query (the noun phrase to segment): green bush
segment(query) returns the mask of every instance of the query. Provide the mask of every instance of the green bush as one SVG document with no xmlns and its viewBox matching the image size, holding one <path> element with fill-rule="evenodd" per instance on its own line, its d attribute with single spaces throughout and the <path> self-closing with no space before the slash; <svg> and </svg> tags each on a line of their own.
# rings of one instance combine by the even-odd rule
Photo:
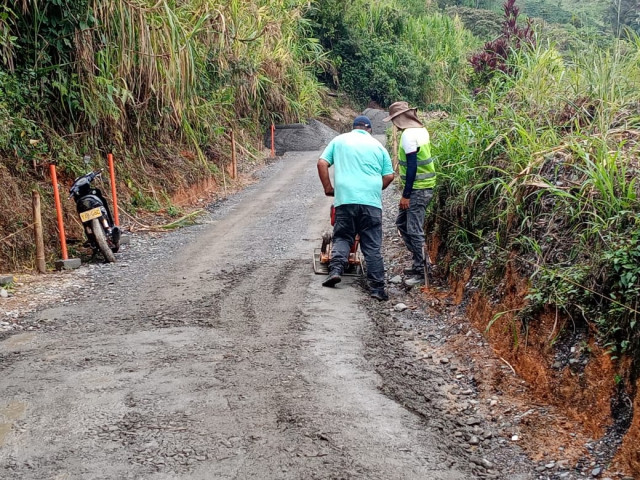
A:
<svg viewBox="0 0 640 480">
<path fill-rule="evenodd" d="M 427 7 L 423 2 L 402 2 L 398 0 L 386 0 L 378 2 L 359 0 L 346 4 L 335 0 L 319 0 L 309 12 L 308 17 L 312 22 L 315 33 L 324 47 L 328 49 L 337 69 L 334 76 L 323 78 L 335 87 L 340 87 L 365 105 L 371 99 L 385 106 L 400 99 L 424 107 L 430 104 L 450 106 L 465 88 L 468 67 L 465 61 L 468 52 L 480 43 L 459 21 Z"/>
<path fill-rule="evenodd" d="M 422 101 L 422 91 L 423 85 L 429 78 L 428 67 L 420 63 L 405 46 L 388 43 L 362 43 L 358 42 L 357 52 L 352 55 L 350 62 L 344 62 L 341 72 L 344 89 L 355 99 L 365 105 L 370 99 L 382 105 L 388 105 L 400 98 L 413 103 Z"/>
</svg>

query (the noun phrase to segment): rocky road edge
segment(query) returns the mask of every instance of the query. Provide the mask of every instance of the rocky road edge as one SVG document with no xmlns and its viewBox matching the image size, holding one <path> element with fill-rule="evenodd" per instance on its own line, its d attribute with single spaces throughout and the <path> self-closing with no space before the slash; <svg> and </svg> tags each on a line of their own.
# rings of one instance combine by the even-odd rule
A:
<svg viewBox="0 0 640 480">
<path fill-rule="evenodd" d="M 382 308 L 376 303 L 366 306 L 373 323 L 373 331 L 366 340 L 368 356 L 382 379 L 382 391 L 423 418 L 427 428 L 434 428 L 450 434 L 446 449 L 455 451 L 458 457 L 468 459 L 470 470 L 479 478 L 488 478 L 552 480 L 608 479 L 634 480 L 623 472 L 612 472 L 605 470 L 609 460 L 598 453 L 598 441 L 585 436 L 580 426 L 568 420 L 552 406 L 544 404 L 531 395 L 527 386 L 508 363 L 495 354 L 483 335 L 468 320 L 465 314 L 466 302 L 456 304 L 444 278 L 440 277 L 436 264 L 429 289 L 404 287 L 402 271 L 410 262 L 410 257 L 398 235 L 394 222 L 399 194 L 392 185 L 384 194 L 384 240 L 383 245 L 390 299 Z"/>
</svg>

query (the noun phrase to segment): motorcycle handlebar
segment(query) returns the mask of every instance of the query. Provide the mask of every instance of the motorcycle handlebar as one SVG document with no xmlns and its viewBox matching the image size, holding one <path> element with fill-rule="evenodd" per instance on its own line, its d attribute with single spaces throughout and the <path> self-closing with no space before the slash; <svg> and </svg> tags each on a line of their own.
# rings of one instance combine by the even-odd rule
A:
<svg viewBox="0 0 640 480">
<path fill-rule="evenodd" d="M 87 178 L 88 182 L 90 183 L 96 178 L 102 175 L 102 173 L 104 169 L 98 169 L 100 170 L 89 172 L 91 173 L 86 174 L 83 176 L 76 179 L 76 183 L 80 178 L 84 177 Z M 68 199 L 72 198 L 78 189 L 74 182 L 74 184 L 69 191 L 70 193 Z"/>
</svg>

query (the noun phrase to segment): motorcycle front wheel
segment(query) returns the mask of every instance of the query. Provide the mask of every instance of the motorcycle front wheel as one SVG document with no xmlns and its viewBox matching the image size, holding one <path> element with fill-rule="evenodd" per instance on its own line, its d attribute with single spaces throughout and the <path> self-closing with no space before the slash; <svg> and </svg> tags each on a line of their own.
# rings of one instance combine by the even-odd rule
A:
<svg viewBox="0 0 640 480">
<path fill-rule="evenodd" d="M 99 248 L 104 256 L 106 261 L 112 263 L 116 261 L 115 256 L 108 244 L 104 230 L 100 222 L 100 218 L 96 218 L 91 221 L 91 226 L 97 244 Z"/>
</svg>

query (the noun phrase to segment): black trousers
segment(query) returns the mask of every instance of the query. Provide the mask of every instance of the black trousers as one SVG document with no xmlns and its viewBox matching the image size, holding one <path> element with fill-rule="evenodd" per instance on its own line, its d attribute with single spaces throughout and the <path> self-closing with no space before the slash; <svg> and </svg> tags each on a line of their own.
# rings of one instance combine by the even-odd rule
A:
<svg viewBox="0 0 640 480">
<path fill-rule="evenodd" d="M 382 210 L 373 206 L 357 204 L 348 204 L 336 207 L 335 225 L 333 231 L 332 257 L 330 263 L 330 271 L 342 274 L 348 262 L 349 253 L 358 233 L 360 237 L 360 247 L 366 261 L 368 282 L 371 290 L 384 290 L 384 265 L 381 251 L 382 243 Z"/>
</svg>

